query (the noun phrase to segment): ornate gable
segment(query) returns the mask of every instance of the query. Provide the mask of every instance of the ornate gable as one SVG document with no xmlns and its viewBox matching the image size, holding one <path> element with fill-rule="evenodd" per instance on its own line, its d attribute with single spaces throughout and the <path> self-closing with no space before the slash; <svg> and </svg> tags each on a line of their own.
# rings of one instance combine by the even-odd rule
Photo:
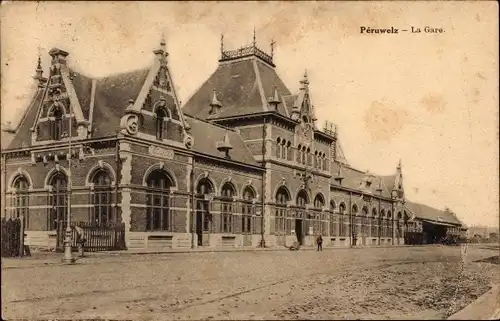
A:
<svg viewBox="0 0 500 321">
<path fill-rule="evenodd" d="M 54 48 L 48 52 L 52 59 L 48 79 L 42 77 L 42 69 L 39 61 L 34 79 L 38 81 L 38 86 L 41 92 L 41 95 L 34 106 L 32 111 L 35 115 L 29 120 L 30 124 L 25 125 L 30 126 L 31 140 L 31 145 L 44 144 L 50 142 L 68 139 L 70 132 L 72 137 L 83 139 L 87 137 L 88 122 L 84 117 L 79 101 L 72 83 L 72 74 L 67 65 L 67 56 L 70 54 L 60 49 Z M 23 119 L 24 122 L 29 119 Z"/>
<path fill-rule="evenodd" d="M 121 130 L 122 134 L 133 135 L 138 135 L 148 139 L 153 139 L 175 143 L 185 144 L 189 139 L 186 126 L 170 73 L 167 60 L 168 54 L 165 47 L 165 42 L 162 38 L 160 45 L 160 49 L 154 51 L 155 56 L 155 61 L 136 100 L 129 103 L 121 122 Z"/>
</svg>

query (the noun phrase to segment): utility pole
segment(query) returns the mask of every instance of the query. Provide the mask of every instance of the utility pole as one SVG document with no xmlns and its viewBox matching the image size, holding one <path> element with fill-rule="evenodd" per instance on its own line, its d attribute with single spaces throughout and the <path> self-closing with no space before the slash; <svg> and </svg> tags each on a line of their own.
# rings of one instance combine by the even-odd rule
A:
<svg viewBox="0 0 500 321">
<path fill-rule="evenodd" d="M 65 235 L 64 242 L 64 256 L 62 260 L 64 264 L 71 264 L 75 262 L 75 260 L 72 256 L 72 250 L 71 246 L 72 240 L 71 241 L 72 236 L 70 223 L 71 215 L 71 205 L 72 183 L 72 173 L 71 166 L 72 152 L 71 148 L 72 146 L 72 113 L 71 104 L 69 104 L 68 110 L 69 108 L 68 126 L 69 124 L 68 133 L 68 154 L 67 158 L 68 162 L 68 169 L 67 198 L 67 218 Z"/>
</svg>

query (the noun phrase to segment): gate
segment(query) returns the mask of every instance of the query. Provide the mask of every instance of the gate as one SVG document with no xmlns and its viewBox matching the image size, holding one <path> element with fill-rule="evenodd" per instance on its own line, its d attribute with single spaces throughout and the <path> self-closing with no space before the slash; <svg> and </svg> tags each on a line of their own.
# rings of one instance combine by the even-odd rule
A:
<svg viewBox="0 0 500 321">
<path fill-rule="evenodd" d="M 23 218 L 13 218 L 6 219 L 5 217 L 1 219 L 1 257 L 17 257 L 24 256 L 24 233 Z"/>
<path fill-rule="evenodd" d="M 72 251 L 77 251 L 77 234 L 75 228 L 73 227 L 78 226 L 83 230 L 83 234 L 82 238 L 86 240 L 84 244 L 84 251 L 90 252 L 103 251 L 124 250 L 126 249 L 125 240 L 125 223 L 119 223 L 104 225 L 98 225 L 87 222 L 72 222 L 70 226 L 72 235 L 71 242 Z M 60 252 L 64 251 L 64 242 L 66 227 L 63 221 L 59 221 L 57 227 L 57 245 L 56 250 Z"/>
</svg>

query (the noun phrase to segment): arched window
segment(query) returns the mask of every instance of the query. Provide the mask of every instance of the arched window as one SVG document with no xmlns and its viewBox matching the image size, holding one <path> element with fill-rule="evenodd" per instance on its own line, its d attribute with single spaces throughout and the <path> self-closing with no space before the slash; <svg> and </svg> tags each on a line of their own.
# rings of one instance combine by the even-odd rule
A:
<svg viewBox="0 0 500 321">
<path fill-rule="evenodd" d="M 327 154 L 323 153 L 322 158 L 322 168 L 323 170 L 327 170 L 327 166 L 326 155 Z"/>
<path fill-rule="evenodd" d="M 244 189 L 243 195 L 242 210 L 242 232 L 245 234 L 251 234 L 252 232 L 252 215 L 254 215 L 254 207 L 252 203 L 253 199 L 255 198 L 255 194 L 253 190 L 253 189 L 248 186 Z"/>
<path fill-rule="evenodd" d="M 278 159 L 282 157 L 281 154 L 282 150 L 281 141 L 281 140 L 278 136 L 277 140 L 276 149 L 276 156 Z"/>
<path fill-rule="evenodd" d="M 14 217 L 18 218 L 23 217 L 23 224 L 25 228 L 29 228 L 29 198 L 28 191 L 29 185 L 28 181 L 25 176 L 19 174 L 15 179 L 12 185 L 15 191 L 13 199 L 14 211 Z"/>
<path fill-rule="evenodd" d="M 336 208 L 336 204 L 334 200 L 331 200 L 330 203 L 330 211 L 335 212 Z"/>
<path fill-rule="evenodd" d="M 401 220 L 402 216 L 401 212 L 398 212 L 397 215 L 397 220 Z"/>
<path fill-rule="evenodd" d="M 303 145 L 302 149 L 301 162 L 302 164 L 306 164 L 306 149 Z"/>
<path fill-rule="evenodd" d="M 358 208 L 356 204 L 353 204 L 352 207 L 352 214 L 355 215 L 358 213 Z"/>
<path fill-rule="evenodd" d="M 286 140 L 282 140 L 281 145 L 280 147 L 282 148 L 281 157 L 281 158 L 286 159 L 287 151 L 287 149 Z"/>
<path fill-rule="evenodd" d="M 301 207 L 305 207 L 309 202 L 308 203 L 308 198 L 307 193 L 303 190 L 301 190 L 297 195 L 296 204 Z"/>
<path fill-rule="evenodd" d="M 170 189 L 173 185 L 173 181 L 165 171 L 157 169 L 150 173 L 147 179 L 147 184 L 148 188 L 147 193 L 147 213 L 146 230 L 152 231 L 155 230 L 161 230 L 165 231 L 171 229 L 170 200 Z"/>
<path fill-rule="evenodd" d="M 297 163 L 301 163 L 302 157 L 302 146 L 299 144 L 297 148 Z"/>
<path fill-rule="evenodd" d="M 310 148 L 307 148 L 306 152 L 307 154 L 307 165 L 312 166 L 312 156 L 310 150 Z"/>
<path fill-rule="evenodd" d="M 67 183 L 68 183 L 66 175 L 60 171 L 53 175 L 49 183 L 52 189 L 50 196 L 50 202 L 52 205 L 52 210 L 50 211 L 49 220 L 47 225 L 49 230 L 56 230 L 58 223 L 62 223 L 65 227 L 67 220 Z"/>
<path fill-rule="evenodd" d="M 293 160 L 292 156 L 291 143 L 292 142 L 288 141 L 286 147 L 287 145 L 287 152 L 286 159 L 289 160 Z"/>
<path fill-rule="evenodd" d="M 339 206 L 340 220 L 341 220 L 339 226 L 339 235 L 342 236 L 346 236 L 348 229 L 348 219 L 345 214 L 346 209 L 346 205 L 342 202 Z"/>
<path fill-rule="evenodd" d="M 324 200 L 323 196 L 321 194 L 317 194 L 314 200 L 314 207 L 317 209 L 322 209 L 324 206 L 325 201 Z"/>
<path fill-rule="evenodd" d="M 233 185 L 229 183 L 225 183 L 221 190 L 222 208 L 222 212 L 221 229 L 223 233 L 233 233 L 233 196 L 235 195 L 235 191 Z"/>
<path fill-rule="evenodd" d="M 63 113 L 60 107 L 55 107 L 52 111 L 50 117 L 52 117 L 50 125 L 50 135 L 52 140 L 60 140 L 63 132 Z"/>
<path fill-rule="evenodd" d="M 99 170 L 93 175 L 92 182 L 94 186 L 93 195 L 93 211 L 91 219 L 91 222 L 95 223 L 98 226 L 105 226 L 110 223 L 112 219 L 111 204 L 112 200 L 111 197 L 112 193 L 111 182 L 111 178 L 106 170 Z"/>
<path fill-rule="evenodd" d="M 210 212 L 210 202 L 205 199 L 205 195 L 213 194 L 214 188 L 211 182 L 208 178 L 202 178 L 198 183 L 196 189 L 197 196 L 196 206 L 197 210 L 196 215 L 196 231 L 198 238 L 198 242 L 197 242 L 199 246 L 203 245 L 203 240 L 202 236 L 203 232 L 207 232 L 211 230 L 212 215 Z"/>
<path fill-rule="evenodd" d="M 156 136 L 157 140 L 163 140 L 165 137 L 166 122 L 168 115 L 167 111 L 163 108 L 157 108 L 156 113 L 155 111 L 156 121 Z"/>
<path fill-rule="evenodd" d="M 368 233 L 368 222 L 369 218 L 367 217 L 369 212 L 368 208 L 365 206 L 364 205 L 362 209 L 362 213 L 361 222 L 362 231 L 366 236 Z"/>
<path fill-rule="evenodd" d="M 278 190 L 276 194 L 276 200 L 277 206 L 276 204 L 275 221 L 275 234 L 282 234 L 285 230 L 285 226 L 286 214 L 287 210 L 286 207 L 287 203 L 290 199 L 289 193 L 285 187 L 281 186 Z"/>
<path fill-rule="evenodd" d="M 314 156 L 314 167 L 317 168 L 318 168 L 319 164 L 318 159 L 318 151 L 315 151 Z"/>
<path fill-rule="evenodd" d="M 375 208 L 372 209 L 371 228 L 371 235 L 374 236 L 378 236 L 378 228 L 377 213 L 377 209 Z"/>
</svg>

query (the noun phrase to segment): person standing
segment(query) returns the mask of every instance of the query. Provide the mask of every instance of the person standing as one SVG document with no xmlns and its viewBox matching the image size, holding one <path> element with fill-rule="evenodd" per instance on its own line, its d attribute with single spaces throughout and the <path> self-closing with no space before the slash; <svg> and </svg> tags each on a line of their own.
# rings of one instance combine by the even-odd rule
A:
<svg viewBox="0 0 500 321">
<path fill-rule="evenodd" d="M 323 242 L 321 234 L 320 233 L 316 239 L 317 247 L 317 251 L 322 251 L 322 244 Z"/>
</svg>

